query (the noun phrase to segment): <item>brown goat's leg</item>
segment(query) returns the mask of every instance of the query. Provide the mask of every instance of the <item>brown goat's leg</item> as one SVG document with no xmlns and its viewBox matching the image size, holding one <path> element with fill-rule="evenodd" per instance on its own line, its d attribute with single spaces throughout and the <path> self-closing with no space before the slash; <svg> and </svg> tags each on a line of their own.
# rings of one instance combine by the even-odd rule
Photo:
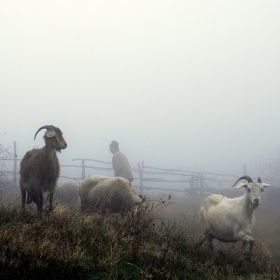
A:
<svg viewBox="0 0 280 280">
<path fill-rule="evenodd" d="M 26 190 L 22 188 L 21 189 L 22 206 L 22 210 L 26 209 L 25 208 L 26 194 Z"/>
<path fill-rule="evenodd" d="M 50 211 L 54 209 L 52 202 L 53 202 L 53 192 L 52 190 L 49 194 L 49 209 Z"/>
<path fill-rule="evenodd" d="M 28 190 L 27 193 L 27 199 L 26 204 L 31 204 L 33 199 L 32 195 Z"/>
<path fill-rule="evenodd" d="M 42 213 L 43 203 L 43 193 L 41 189 L 38 194 L 37 208 L 37 212 Z"/>
</svg>

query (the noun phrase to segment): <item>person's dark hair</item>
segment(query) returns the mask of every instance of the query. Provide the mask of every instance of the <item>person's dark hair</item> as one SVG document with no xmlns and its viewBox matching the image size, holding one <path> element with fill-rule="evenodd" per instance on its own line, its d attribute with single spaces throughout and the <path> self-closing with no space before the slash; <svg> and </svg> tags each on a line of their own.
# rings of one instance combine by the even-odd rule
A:
<svg viewBox="0 0 280 280">
<path fill-rule="evenodd" d="M 119 144 L 117 141 L 113 140 L 110 145 L 110 147 L 116 147 L 118 150 L 119 148 L 118 146 Z"/>
</svg>

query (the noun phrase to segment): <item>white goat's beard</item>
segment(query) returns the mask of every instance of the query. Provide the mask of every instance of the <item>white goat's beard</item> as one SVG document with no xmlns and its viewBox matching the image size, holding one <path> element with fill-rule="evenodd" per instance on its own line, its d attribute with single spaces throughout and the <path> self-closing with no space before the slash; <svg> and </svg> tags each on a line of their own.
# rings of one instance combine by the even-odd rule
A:
<svg viewBox="0 0 280 280">
<path fill-rule="evenodd" d="M 251 201 L 251 205 L 253 208 L 257 208 L 258 207 L 260 203 L 258 203 L 256 204 L 255 202 Z"/>
</svg>

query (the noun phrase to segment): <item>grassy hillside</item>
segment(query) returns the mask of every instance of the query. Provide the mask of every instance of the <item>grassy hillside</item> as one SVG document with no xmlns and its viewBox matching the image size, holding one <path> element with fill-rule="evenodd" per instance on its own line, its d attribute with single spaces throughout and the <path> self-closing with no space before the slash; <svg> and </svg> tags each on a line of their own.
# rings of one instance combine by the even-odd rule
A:
<svg viewBox="0 0 280 280">
<path fill-rule="evenodd" d="M 78 208 L 72 208 L 59 204 L 55 208 L 53 212 L 49 213 L 44 212 L 42 216 L 37 217 L 33 208 L 28 208 L 26 214 L 22 216 L 17 200 L 12 203 L 2 203 L 0 210 L 0 279 L 110 279 L 280 279 L 280 239 L 279 208 L 263 203 L 257 211 L 257 222 L 254 235 L 255 239 L 255 244 L 251 261 L 245 261 L 240 251 L 238 244 L 224 244 L 214 240 L 215 248 L 213 252 L 204 246 L 194 251 L 194 245 L 202 231 L 200 227 L 197 212 L 202 199 L 188 199 L 184 197 L 175 199 L 169 198 L 153 201 L 135 215 L 123 218 L 109 213 L 105 215 L 93 214 L 89 215 L 81 213 Z"/>
</svg>

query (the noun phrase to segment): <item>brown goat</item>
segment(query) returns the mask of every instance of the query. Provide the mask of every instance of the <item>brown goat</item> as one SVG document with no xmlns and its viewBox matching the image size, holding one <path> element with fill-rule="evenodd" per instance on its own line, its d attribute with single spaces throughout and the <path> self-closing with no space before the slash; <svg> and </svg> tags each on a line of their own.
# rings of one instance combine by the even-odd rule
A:
<svg viewBox="0 0 280 280">
<path fill-rule="evenodd" d="M 66 148 L 67 144 L 63 137 L 60 129 L 51 125 L 45 125 L 38 129 L 34 137 L 34 141 L 39 131 L 43 129 L 47 129 L 44 136 L 45 146 L 40 149 L 34 149 L 27 152 L 23 158 L 20 165 L 20 185 L 22 200 L 22 209 L 24 210 L 26 204 L 30 204 L 33 200 L 37 205 L 37 211 L 41 213 L 43 205 L 43 192 L 49 191 L 49 202 L 50 210 L 53 209 L 52 203 L 54 190 L 60 173 L 60 168 L 56 152 Z M 28 194 L 27 201 L 26 200 L 26 190 Z"/>
</svg>

